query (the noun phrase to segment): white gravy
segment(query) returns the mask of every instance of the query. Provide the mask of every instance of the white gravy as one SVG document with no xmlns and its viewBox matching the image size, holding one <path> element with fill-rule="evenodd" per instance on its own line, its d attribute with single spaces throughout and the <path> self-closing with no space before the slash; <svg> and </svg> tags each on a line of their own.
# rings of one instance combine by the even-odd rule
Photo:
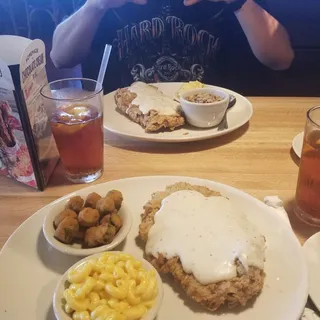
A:
<svg viewBox="0 0 320 320">
<path fill-rule="evenodd" d="M 128 88 L 130 92 L 137 94 L 137 97 L 133 100 L 131 104 L 134 105 L 139 106 L 139 108 L 143 114 L 147 114 L 151 110 L 156 110 L 159 114 L 164 115 L 179 115 L 178 111 L 180 108 L 180 104 L 168 96 L 165 95 L 159 90 L 155 87 L 141 82 L 136 82 Z"/>
<path fill-rule="evenodd" d="M 246 215 L 242 212 L 229 200 L 223 196 L 211 197 L 204 197 L 201 193 L 194 191 L 178 191 L 165 198 L 160 209 L 155 216 L 155 223 L 149 231 L 146 247 L 146 252 L 156 257 L 161 252 L 167 259 L 178 256 L 186 273 L 193 274 L 198 281 L 204 285 L 230 279 L 237 276 L 236 267 L 234 262 L 237 257 L 247 270 L 250 265 L 263 269 L 265 256 L 265 239 L 257 230 L 255 226 L 248 220 Z"/>
</svg>

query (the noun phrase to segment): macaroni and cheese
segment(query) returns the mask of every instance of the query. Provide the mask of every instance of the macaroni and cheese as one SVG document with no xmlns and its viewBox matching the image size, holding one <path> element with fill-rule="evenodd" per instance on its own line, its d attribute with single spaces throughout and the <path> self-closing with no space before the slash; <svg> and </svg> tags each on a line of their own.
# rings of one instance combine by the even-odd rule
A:
<svg viewBox="0 0 320 320">
<path fill-rule="evenodd" d="M 157 279 L 154 270 L 148 271 L 143 268 L 141 262 L 137 260 L 130 255 L 122 253 L 115 253 L 110 252 L 104 253 L 99 257 L 90 259 L 75 268 L 70 270 L 68 274 L 68 280 L 69 284 L 68 288 L 64 290 L 64 310 L 71 316 L 73 320 L 134 320 L 141 319 L 153 305 L 158 292 Z"/>
</svg>

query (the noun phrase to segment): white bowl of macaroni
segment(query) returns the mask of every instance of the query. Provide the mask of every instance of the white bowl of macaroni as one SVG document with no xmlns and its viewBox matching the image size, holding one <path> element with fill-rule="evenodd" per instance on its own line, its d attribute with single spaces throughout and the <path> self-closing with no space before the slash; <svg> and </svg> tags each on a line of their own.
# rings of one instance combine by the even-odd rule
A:
<svg viewBox="0 0 320 320">
<path fill-rule="evenodd" d="M 163 288 L 161 279 L 155 268 L 147 261 L 141 258 L 136 258 L 129 254 L 122 252 L 112 251 L 97 254 L 84 258 L 71 267 L 61 278 L 55 290 L 53 301 L 53 306 L 55 315 L 58 320 L 98 320 L 102 319 L 123 320 L 153 320 L 156 316 L 161 304 L 163 296 Z"/>
</svg>

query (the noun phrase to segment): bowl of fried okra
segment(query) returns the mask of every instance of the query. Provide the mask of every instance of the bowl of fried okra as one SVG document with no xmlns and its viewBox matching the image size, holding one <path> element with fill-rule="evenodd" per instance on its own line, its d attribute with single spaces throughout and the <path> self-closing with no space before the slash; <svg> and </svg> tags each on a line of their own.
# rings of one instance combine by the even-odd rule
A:
<svg viewBox="0 0 320 320">
<path fill-rule="evenodd" d="M 130 230 L 132 221 L 130 213 L 124 207 L 124 201 L 122 193 L 118 190 L 109 190 L 104 196 L 98 192 L 91 192 L 85 196 L 73 194 L 70 197 L 66 196 L 54 202 L 47 206 L 49 211 L 43 223 L 43 232 L 45 237 L 49 244 L 59 251 L 68 254 L 78 256 L 86 256 L 97 253 L 114 249 L 117 246 L 125 239 Z"/>
</svg>

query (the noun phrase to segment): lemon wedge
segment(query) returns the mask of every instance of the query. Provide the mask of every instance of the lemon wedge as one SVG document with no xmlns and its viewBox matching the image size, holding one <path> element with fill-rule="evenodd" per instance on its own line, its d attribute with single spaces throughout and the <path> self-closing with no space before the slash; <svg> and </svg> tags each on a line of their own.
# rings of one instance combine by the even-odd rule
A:
<svg viewBox="0 0 320 320">
<path fill-rule="evenodd" d="M 176 94 L 178 98 L 179 98 L 182 93 L 186 91 L 194 89 L 203 88 L 205 85 L 202 83 L 198 81 L 189 81 L 191 82 L 184 83 L 177 92 Z"/>
</svg>

